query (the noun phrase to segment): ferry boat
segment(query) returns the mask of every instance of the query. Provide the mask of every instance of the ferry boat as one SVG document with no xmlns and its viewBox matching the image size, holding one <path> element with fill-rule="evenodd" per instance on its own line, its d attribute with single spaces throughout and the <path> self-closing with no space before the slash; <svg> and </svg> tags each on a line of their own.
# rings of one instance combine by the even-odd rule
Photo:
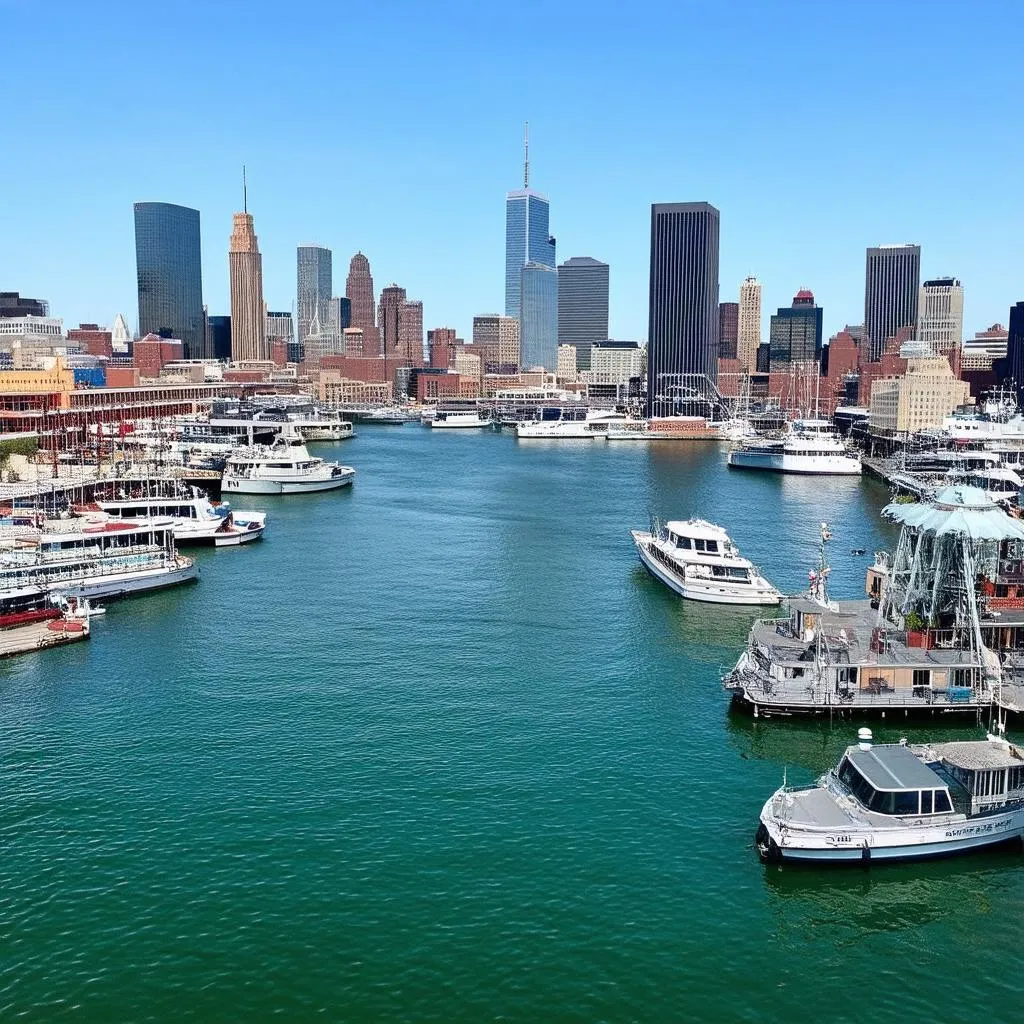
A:
<svg viewBox="0 0 1024 1024">
<path fill-rule="evenodd" d="M 515 436 L 520 439 L 540 439 L 549 440 L 572 439 L 592 439 L 604 437 L 613 426 L 626 422 L 629 418 L 625 413 L 609 410 L 586 410 L 579 413 L 573 410 L 563 409 L 558 418 L 522 421 L 515 426 Z"/>
<path fill-rule="evenodd" d="M 206 496 L 196 492 L 192 496 L 131 498 L 114 500 L 98 500 L 91 506 L 77 506 L 76 511 L 87 514 L 93 511 L 100 512 L 112 520 L 134 520 L 144 518 L 171 518 L 173 525 L 174 537 L 178 544 L 207 543 L 217 546 L 237 546 L 260 538 L 265 530 L 266 512 L 235 510 L 228 503 L 212 504 Z"/>
<path fill-rule="evenodd" d="M 290 424 L 286 424 L 272 445 L 248 447 L 235 453 L 227 460 L 222 481 L 222 493 L 265 494 L 291 494 L 330 490 L 351 484 L 355 475 L 355 469 L 310 455 L 298 430 Z"/>
<path fill-rule="evenodd" d="M 432 429 L 465 429 L 484 428 L 490 426 L 490 416 L 483 410 L 463 411 L 452 411 L 439 409 L 428 423 Z"/>
<path fill-rule="evenodd" d="M 861 728 L 856 746 L 848 747 L 835 769 L 822 776 L 814 785 L 802 788 L 781 787 L 764 805 L 754 843 L 764 861 L 807 861 L 831 863 L 909 860 L 960 854 L 1024 837 L 1024 750 L 992 734 L 985 740 L 912 745 L 903 740 L 897 744 L 873 745 L 871 729 Z"/>
<path fill-rule="evenodd" d="M 353 423 L 342 418 L 339 410 L 320 406 L 303 395 L 275 395 L 256 395 L 250 400 L 256 411 L 253 417 L 257 422 L 278 422 L 287 421 L 297 428 L 306 441 L 332 441 L 349 439 L 354 436 Z"/>
<path fill-rule="evenodd" d="M 655 522 L 651 532 L 630 531 L 641 561 L 652 575 L 682 597 L 710 603 L 752 605 L 779 605 L 783 595 L 772 586 L 749 560 L 743 557 L 724 529 L 701 519 L 691 519 L 686 521 L 669 521 L 662 527 Z"/>
<path fill-rule="evenodd" d="M 179 554 L 175 547 L 173 521 L 152 519 L 138 522 L 110 522 L 77 524 L 73 521 L 49 524 L 34 537 L 7 538 L 0 549 L 0 592 L 27 587 L 37 587 L 47 592 L 77 599 L 113 598 L 196 580 L 199 571 L 193 560 Z"/>
<path fill-rule="evenodd" d="M 766 470 L 785 473 L 825 475 L 860 475 L 862 471 L 861 457 L 837 435 L 829 422 L 822 420 L 796 420 L 782 437 L 743 440 L 731 449 L 728 456 L 728 466 L 736 468 Z"/>
</svg>

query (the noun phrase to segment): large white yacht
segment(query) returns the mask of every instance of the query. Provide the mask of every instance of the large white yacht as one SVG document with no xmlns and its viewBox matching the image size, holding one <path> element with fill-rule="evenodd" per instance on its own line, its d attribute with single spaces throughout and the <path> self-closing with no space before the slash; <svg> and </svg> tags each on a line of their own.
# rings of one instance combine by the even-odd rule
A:
<svg viewBox="0 0 1024 1024">
<path fill-rule="evenodd" d="M 651 532 L 630 531 L 643 564 L 656 578 L 682 597 L 712 603 L 752 605 L 778 605 L 782 599 L 781 593 L 767 581 L 750 561 L 742 556 L 724 529 L 699 518 L 685 521 L 669 521 L 662 527 L 656 522 Z"/>
<path fill-rule="evenodd" d="M 888 744 L 873 746 L 871 729 L 861 728 L 856 746 L 848 747 L 838 765 L 810 787 L 790 788 L 784 785 L 764 804 L 756 837 L 757 850 L 765 861 L 858 862 L 908 860 L 962 853 L 1020 838 L 1024 833 L 1024 750 L 991 734 L 987 740 L 946 742 L 929 745 Z"/>
<path fill-rule="evenodd" d="M 431 429 L 466 429 L 483 428 L 490 425 L 490 418 L 488 413 L 482 410 L 462 411 L 453 411 L 438 409 L 430 422 Z"/>
<path fill-rule="evenodd" d="M 782 437 L 749 439 L 742 441 L 730 450 L 727 465 L 737 468 L 767 470 L 785 473 L 827 475 L 860 475 L 862 471 L 860 456 L 837 435 L 828 420 L 795 420 Z"/>
<path fill-rule="evenodd" d="M 515 430 L 516 437 L 520 439 L 543 439 L 548 440 L 605 438 L 611 426 L 623 423 L 628 419 L 627 414 L 610 410 L 586 410 L 584 415 L 573 410 L 563 409 L 557 419 L 524 421 L 517 424 Z"/>
<path fill-rule="evenodd" d="M 227 461 L 222 481 L 222 493 L 263 494 L 292 494 L 335 489 L 352 483 L 355 473 L 353 468 L 330 462 L 310 454 L 297 428 L 286 423 L 272 445 L 247 447 L 233 454 Z"/>
<path fill-rule="evenodd" d="M 261 538 L 266 525 L 266 512 L 232 509 L 229 503 L 212 504 L 205 495 L 196 492 L 192 496 L 131 498 L 112 500 L 97 500 L 93 506 L 81 506 L 75 510 L 86 515 L 94 509 L 113 520 L 149 518 L 171 518 L 173 525 L 174 537 L 178 544 L 191 543 L 208 543 L 217 546 L 236 546 Z"/>
</svg>

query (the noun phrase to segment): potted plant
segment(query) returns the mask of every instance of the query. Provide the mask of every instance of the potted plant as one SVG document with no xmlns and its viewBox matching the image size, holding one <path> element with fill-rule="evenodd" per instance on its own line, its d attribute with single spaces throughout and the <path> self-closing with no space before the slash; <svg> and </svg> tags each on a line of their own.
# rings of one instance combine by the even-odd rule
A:
<svg viewBox="0 0 1024 1024">
<path fill-rule="evenodd" d="M 907 647 L 927 648 L 927 633 L 925 629 L 925 621 L 916 611 L 912 611 L 904 617 L 904 625 L 907 632 Z"/>
</svg>

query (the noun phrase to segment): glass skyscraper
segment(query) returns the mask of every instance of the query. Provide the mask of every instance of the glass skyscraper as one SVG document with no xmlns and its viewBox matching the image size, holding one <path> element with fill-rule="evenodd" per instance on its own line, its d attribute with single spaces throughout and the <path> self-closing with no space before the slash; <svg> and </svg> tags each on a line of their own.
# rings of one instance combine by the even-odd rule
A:
<svg viewBox="0 0 1024 1024">
<path fill-rule="evenodd" d="M 609 315 L 609 265 L 590 257 L 574 257 L 558 266 L 558 344 L 575 346 L 578 369 L 591 369 L 591 346 L 593 342 L 607 340 Z"/>
<path fill-rule="evenodd" d="M 549 202 L 546 197 L 530 189 L 519 189 L 506 194 L 506 258 L 505 315 L 518 318 L 520 314 L 521 290 L 521 273 L 524 266 L 533 263 L 554 269 L 556 265 L 555 252 L 556 242 L 549 232 Z"/>
<path fill-rule="evenodd" d="M 558 339 L 558 273 L 555 267 L 530 261 L 520 269 L 521 299 L 519 314 L 520 326 L 520 363 L 524 370 L 540 366 L 552 372 L 557 371 Z"/>
<path fill-rule="evenodd" d="M 318 318 L 321 329 L 327 329 L 330 317 L 329 306 L 332 296 L 332 250 L 314 243 L 297 247 L 297 304 L 298 342 L 301 348 L 314 320 Z"/>
<path fill-rule="evenodd" d="M 200 214 L 197 210 L 166 203 L 134 203 L 138 296 L 139 336 L 151 333 L 179 339 L 183 342 L 183 353 L 186 358 L 201 358 L 206 344 L 203 311 L 200 233 Z"/>
</svg>

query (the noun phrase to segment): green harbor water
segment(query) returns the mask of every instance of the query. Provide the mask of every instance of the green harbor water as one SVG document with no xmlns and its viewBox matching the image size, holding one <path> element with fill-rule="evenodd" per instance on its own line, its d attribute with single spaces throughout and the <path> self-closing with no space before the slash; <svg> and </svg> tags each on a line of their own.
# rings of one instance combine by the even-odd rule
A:
<svg viewBox="0 0 1024 1024">
<path fill-rule="evenodd" d="M 822 519 L 832 525 L 833 595 L 859 597 L 871 552 L 895 539 L 878 515 L 887 491 L 868 480 L 804 479 L 728 471 L 722 447 L 520 443 L 508 435 L 437 431 L 361 426 L 356 440 L 318 450 L 357 467 L 357 484 L 345 492 L 235 503 L 269 510 L 266 539 L 239 550 L 203 551 L 197 585 L 110 605 L 89 642 L 0 664 L 0 1020 L 146 1020 L 669 1021 L 1006 1021 L 1019 1019 L 1018 981 L 1024 895 L 1022 855 L 1006 851 L 941 862 L 837 871 L 764 868 L 751 843 L 762 804 L 781 780 L 810 781 L 851 741 L 857 723 L 758 721 L 732 713 L 718 680 L 741 651 L 754 612 L 679 601 L 640 568 L 628 531 L 660 517 L 703 516 L 721 524 L 782 590 L 804 588 Z M 974 723 L 876 726 L 879 738 L 981 736 Z"/>
</svg>

